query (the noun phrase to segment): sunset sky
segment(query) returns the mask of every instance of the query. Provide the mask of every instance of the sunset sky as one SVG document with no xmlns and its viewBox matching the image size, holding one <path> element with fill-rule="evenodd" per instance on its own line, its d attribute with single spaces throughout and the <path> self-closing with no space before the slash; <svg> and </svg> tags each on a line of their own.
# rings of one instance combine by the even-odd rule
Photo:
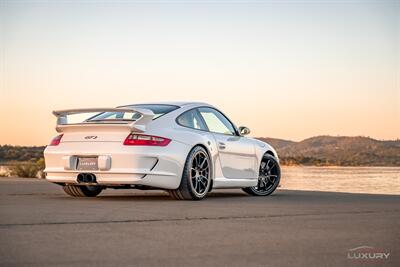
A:
<svg viewBox="0 0 400 267">
<path fill-rule="evenodd" d="M 55 119 L 51 114 L 51 110 L 78 107 L 110 107 L 126 104 L 157 101 L 182 100 L 209 102 L 220 108 L 238 125 L 247 125 L 252 131 L 252 135 L 298 140 L 317 135 L 361 135 L 381 139 L 400 139 L 400 1 L 153 1 L 8 1 L 0 0 L 0 144 L 29 145 L 46 145 L 54 134 Z"/>
</svg>

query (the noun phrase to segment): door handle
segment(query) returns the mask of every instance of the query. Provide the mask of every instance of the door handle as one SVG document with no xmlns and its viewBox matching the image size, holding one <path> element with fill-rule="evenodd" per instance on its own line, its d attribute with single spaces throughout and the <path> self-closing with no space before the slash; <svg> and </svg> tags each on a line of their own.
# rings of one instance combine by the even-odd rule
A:
<svg viewBox="0 0 400 267">
<path fill-rule="evenodd" d="M 218 145 L 220 149 L 225 149 L 226 147 L 225 143 L 221 142 L 219 142 Z"/>
</svg>

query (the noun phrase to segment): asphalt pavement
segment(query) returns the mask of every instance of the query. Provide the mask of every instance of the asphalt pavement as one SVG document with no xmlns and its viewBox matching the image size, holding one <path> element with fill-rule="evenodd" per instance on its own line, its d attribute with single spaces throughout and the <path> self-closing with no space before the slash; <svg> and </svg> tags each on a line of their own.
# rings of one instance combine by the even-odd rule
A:
<svg viewBox="0 0 400 267">
<path fill-rule="evenodd" d="M 32 179 L 0 178 L 0 266 L 214 266 L 359 266 L 364 265 L 377 266 L 400 266 L 400 196 L 279 190 L 269 197 L 251 197 L 239 190 L 215 190 L 203 201 L 174 201 L 163 191 L 117 190 L 108 189 L 97 198 L 73 198 L 66 195 L 60 187 L 42 180 Z M 380 253 L 387 253 L 384 259 Z"/>
</svg>

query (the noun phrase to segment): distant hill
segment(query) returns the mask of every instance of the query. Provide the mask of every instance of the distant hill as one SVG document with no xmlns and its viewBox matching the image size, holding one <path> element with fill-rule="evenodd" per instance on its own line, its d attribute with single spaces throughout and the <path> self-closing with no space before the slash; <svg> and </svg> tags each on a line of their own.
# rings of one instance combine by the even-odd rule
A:
<svg viewBox="0 0 400 267">
<path fill-rule="evenodd" d="M 329 166 L 335 165 L 338 166 L 400 166 L 400 140 L 386 141 L 381 141 L 366 137 L 325 136 L 318 136 L 303 140 L 299 142 L 273 138 L 256 138 L 270 144 L 277 150 L 281 161 L 285 165 L 306 165 Z M 6 164 L 16 162 L 36 161 L 43 157 L 44 146 L 29 147 L 25 146 L 16 146 L 4 145 L 0 147 L 0 164 Z"/>
<path fill-rule="evenodd" d="M 303 140 L 299 142 L 290 141 L 272 138 L 256 138 L 270 144 L 275 147 L 283 164 L 290 165 L 296 164 L 307 165 L 326 165 L 349 166 L 400 166 L 400 140 L 388 141 L 381 141 L 366 137 L 324 136 L 318 136 Z"/>
</svg>

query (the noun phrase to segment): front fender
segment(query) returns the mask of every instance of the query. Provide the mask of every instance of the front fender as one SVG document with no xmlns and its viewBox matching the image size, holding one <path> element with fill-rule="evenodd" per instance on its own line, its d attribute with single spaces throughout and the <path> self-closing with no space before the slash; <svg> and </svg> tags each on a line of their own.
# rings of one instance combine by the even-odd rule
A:
<svg viewBox="0 0 400 267">
<path fill-rule="evenodd" d="M 255 151 L 258 162 L 258 164 L 261 164 L 261 161 L 264 155 L 264 154 L 268 153 L 273 155 L 277 160 L 279 163 L 279 158 L 277 153 L 275 149 L 269 144 L 265 142 L 255 139 L 253 139 L 255 143 Z"/>
</svg>

